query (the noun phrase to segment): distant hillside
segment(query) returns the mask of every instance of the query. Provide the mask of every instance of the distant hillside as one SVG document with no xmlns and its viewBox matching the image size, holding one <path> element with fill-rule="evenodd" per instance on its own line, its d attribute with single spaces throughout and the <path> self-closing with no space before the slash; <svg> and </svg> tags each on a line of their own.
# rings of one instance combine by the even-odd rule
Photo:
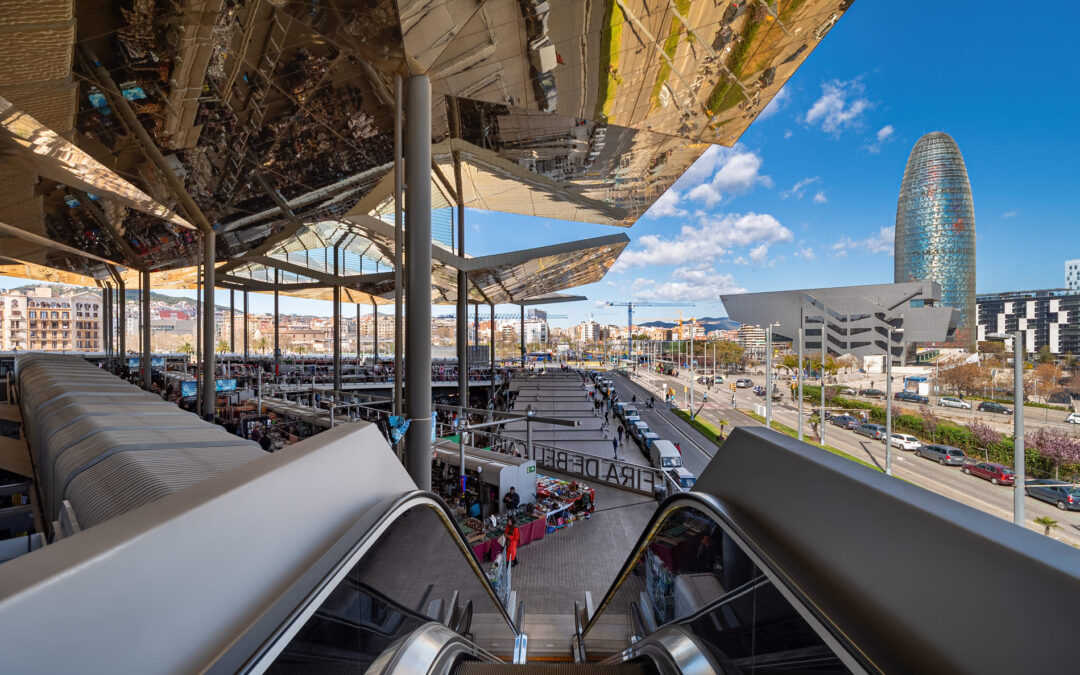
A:
<svg viewBox="0 0 1080 675">
<path fill-rule="evenodd" d="M 29 292 L 36 288 L 43 286 L 53 288 L 55 293 L 68 293 L 85 291 L 94 292 L 101 292 L 100 288 L 92 288 L 70 285 L 45 283 L 25 284 L 10 290 L 14 291 Z M 168 295 L 151 291 L 151 302 L 158 302 L 168 305 L 176 305 L 184 302 L 195 303 L 194 299 Z M 138 289 L 127 288 L 125 294 L 128 301 L 137 302 L 140 298 Z M 226 305 L 218 308 L 227 309 Z"/>
<path fill-rule="evenodd" d="M 740 322 L 732 320 L 727 317 L 703 317 L 697 319 L 697 322 L 705 328 L 706 332 L 717 330 L 732 330 L 740 327 Z M 642 327 L 650 327 L 673 328 L 677 326 L 677 322 L 657 321 L 652 321 L 637 324 Z"/>
</svg>

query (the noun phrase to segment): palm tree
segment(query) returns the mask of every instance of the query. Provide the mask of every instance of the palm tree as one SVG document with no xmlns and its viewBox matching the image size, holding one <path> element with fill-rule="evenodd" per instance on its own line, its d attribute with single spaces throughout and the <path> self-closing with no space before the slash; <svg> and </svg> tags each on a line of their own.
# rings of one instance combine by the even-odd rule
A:
<svg viewBox="0 0 1080 675">
<path fill-rule="evenodd" d="M 195 347 L 188 341 L 186 341 L 180 345 L 178 349 L 178 352 L 185 354 L 190 362 L 192 356 L 195 352 Z"/>
<path fill-rule="evenodd" d="M 256 349 L 260 351 L 261 353 L 265 353 L 268 349 L 269 341 L 266 336 L 262 336 L 256 340 L 254 345 Z"/>
<path fill-rule="evenodd" d="M 216 352 L 219 354 L 223 354 L 229 350 L 229 344 L 226 340 L 222 339 L 217 342 L 216 347 Z"/>
<path fill-rule="evenodd" d="M 1051 530 L 1056 529 L 1060 527 L 1058 521 L 1048 516 L 1044 516 L 1034 519 L 1035 523 L 1045 528 L 1044 532 L 1045 536 L 1050 536 Z"/>
</svg>

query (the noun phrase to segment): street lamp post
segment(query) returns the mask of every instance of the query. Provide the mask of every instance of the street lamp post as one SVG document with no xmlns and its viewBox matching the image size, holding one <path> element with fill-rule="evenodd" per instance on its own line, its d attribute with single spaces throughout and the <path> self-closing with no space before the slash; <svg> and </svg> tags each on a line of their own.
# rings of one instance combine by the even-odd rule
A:
<svg viewBox="0 0 1080 675">
<path fill-rule="evenodd" d="M 825 390 L 825 362 L 827 354 L 826 339 L 826 324 L 827 318 L 823 312 L 820 332 L 821 348 L 820 373 L 820 395 L 821 403 L 819 417 L 819 435 L 821 444 L 825 445 L 825 405 L 826 401 Z"/>
<path fill-rule="evenodd" d="M 774 385 L 772 371 L 772 331 L 773 327 L 779 327 L 780 323 L 771 323 L 766 326 L 766 383 L 765 387 L 766 391 L 766 427 L 771 429 L 772 413 L 772 393 Z"/>
<path fill-rule="evenodd" d="M 798 424 L 797 428 L 798 440 L 803 441 L 804 437 L 803 402 L 803 351 L 804 333 L 802 312 L 800 310 L 800 324 L 797 333 L 798 345 L 798 376 L 797 385 L 798 407 Z"/>
<path fill-rule="evenodd" d="M 1025 517 L 1024 501 L 1025 497 L 1025 472 L 1024 419 L 1023 415 L 1024 401 L 1023 384 L 1024 350 L 1024 338 L 1023 331 L 1018 330 L 1013 333 L 1014 339 L 1014 496 L 1014 524 L 1024 527 Z"/>
<path fill-rule="evenodd" d="M 886 429 L 885 433 L 886 453 L 886 461 L 885 474 L 892 476 L 892 446 L 891 442 L 892 424 L 892 378 L 891 371 L 892 351 L 893 333 L 903 333 L 904 328 L 894 328 L 890 321 L 887 334 L 886 363 Z"/>
<path fill-rule="evenodd" d="M 988 339 L 1004 341 L 1006 337 L 1012 336 L 1014 349 L 1014 468 L 1013 502 L 1014 524 L 1024 527 L 1025 521 L 1025 472 L 1026 468 L 1025 455 L 1023 407 L 1024 399 L 1023 387 L 1024 349 L 1024 337 L 1022 329 L 1005 333 L 994 333 L 986 335 Z"/>
</svg>

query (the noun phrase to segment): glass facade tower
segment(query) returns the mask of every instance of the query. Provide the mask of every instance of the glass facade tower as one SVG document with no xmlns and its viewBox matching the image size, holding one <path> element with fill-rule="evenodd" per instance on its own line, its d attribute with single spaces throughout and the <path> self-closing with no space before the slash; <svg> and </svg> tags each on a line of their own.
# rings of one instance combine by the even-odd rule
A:
<svg viewBox="0 0 1080 675">
<path fill-rule="evenodd" d="M 975 223 L 972 193 L 963 158 L 955 141 L 944 132 L 933 132 L 920 138 L 911 152 L 905 169 L 898 201 L 895 229 L 894 282 L 930 280 L 942 285 L 942 304 L 960 309 L 962 314 L 952 345 L 965 346 L 974 343 L 976 332 L 975 266 Z"/>
</svg>

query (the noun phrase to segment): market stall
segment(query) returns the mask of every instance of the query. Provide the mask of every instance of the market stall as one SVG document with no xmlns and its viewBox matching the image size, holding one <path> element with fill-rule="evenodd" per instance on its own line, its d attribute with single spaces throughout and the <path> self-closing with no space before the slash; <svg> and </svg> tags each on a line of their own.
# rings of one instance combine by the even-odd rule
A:
<svg viewBox="0 0 1080 675">
<path fill-rule="evenodd" d="M 536 486 L 537 498 L 533 513 L 538 516 L 542 515 L 547 524 L 547 531 L 552 532 L 567 526 L 582 518 L 588 518 L 595 509 L 595 490 L 577 481 L 557 479 L 538 474 Z"/>
<path fill-rule="evenodd" d="M 432 478 L 435 491 L 446 498 L 462 495 L 467 502 L 472 501 L 481 504 L 481 518 L 504 511 L 501 500 L 513 486 L 519 496 L 520 504 L 532 504 L 536 498 L 536 461 L 472 447 L 465 445 L 465 460 L 466 472 L 463 496 L 461 493 L 462 485 L 460 473 L 461 453 L 459 444 L 447 442 L 443 447 L 437 447 L 434 453 Z"/>
</svg>

